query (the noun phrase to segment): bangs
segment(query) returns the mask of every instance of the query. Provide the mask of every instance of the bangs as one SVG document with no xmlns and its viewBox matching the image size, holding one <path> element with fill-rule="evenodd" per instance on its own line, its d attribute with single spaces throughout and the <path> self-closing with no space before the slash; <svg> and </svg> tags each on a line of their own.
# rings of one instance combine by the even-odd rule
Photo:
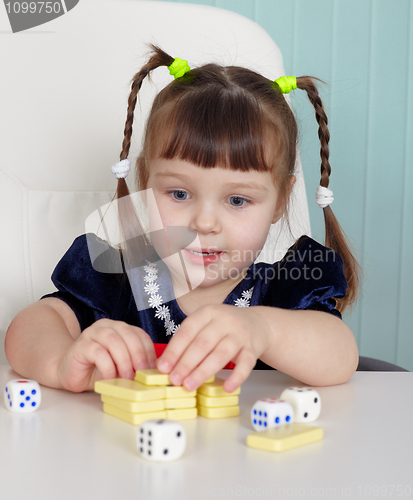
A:
<svg viewBox="0 0 413 500">
<path fill-rule="evenodd" d="M 245 171 L 254 170 L 263 172 L 272 170 L 271 166 L 276 161 L 274 157 L 280 149 L 278 143 L 280 138 L 266 113 L 255 99 L 246 93 L 238 90 L 214 87 L 205 88 L 200 92 L 188 92 L 162 105 L 156 109 L 148 126 L 149 149 L 148 153 L 151 158 L 157 157 L 165 159 L 178 158 L 206 168 L 219 167 Z"/>
</svg>

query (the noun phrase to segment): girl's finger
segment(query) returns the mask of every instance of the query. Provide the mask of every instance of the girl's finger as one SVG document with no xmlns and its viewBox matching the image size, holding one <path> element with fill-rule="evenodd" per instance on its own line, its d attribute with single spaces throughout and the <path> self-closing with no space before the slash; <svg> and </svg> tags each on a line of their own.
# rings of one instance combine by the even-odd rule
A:
<svg viewBox="0 0 413 500">
<path fill-rule="evenodd" d="M 112 327 L 102 327 L 99 332 L 93 332 L 91 338 L 109 353 L 115 364 L 119 375 L 122 378 L 133 378 L 134 373 L 132 361 L 129 351 L 121 335 Z"/>
<path fill-rule="evenodd" d="M 156 368 L 156 363 L 157 359 L 153 342 L 149 335 L 142 329 L 138 327 L 133 327 L 138 329 L 137 333 L 144 347 L 146 353 L 147 359 L 148 365 L 149 363 L 149 368 Z"/>
<path fill-rule="evenodd" d="M 98 344 L 94 344 L 91 348 L 92 352 L 89 361 L 94 364 L 104 379 L 112 379 L 117 377 L 117 369 L 115 364 L 110 354 L 103 347 Z"/>
<path fill-rule="evenodd" d="M 205 358 L 183 381 L 182 385 L 188 390 L 195 390 L 201 385 L 210 377 L 225 367 L 230 360 L 235 358 L 241 347 L 233 337 L 227 336 L 219 341 L 215 347 Z"/>
<path fill-rule="evenodd" d="M 234 360 L 235 366 L 230 375 L 225 381 L 223 387 L 226 392 L 230 393 L 234 391 L 243 384 L 253 370 L 257 360 L 251 351 L 244 349 L 242 349 Z"/>
<path fill-rule="evenodd" d="M 160 371 L 164 373 L 170 373 L 184 352 L 203 327 L 210 322 L 212 318 L 201 314 L 197 314 L 202 308 L 197 311 L 191 316 L 189 316 L 182 322 L 180 327 L 174 336 L 173 336 L 165 350 L 158 360 L 157 366 Z"/>
<path fill-rule="evenodd" d="M 117 328 L 118 332 L 125 344 L 131 358 L 133 371 L 149 368 L 155 366 L 156 357 L 153 344 L 149 336 L 141 328 L 132 326 L 122 322 Z M 133 378 L 134 374 L 129 373 L 128 378 Z"/>
<path fill-rule="evenodd" d="M 218 344 L 222 340 L 222 335 L 219 331 L 219 327 L 212 321 L 204 328 L 203 328 L 190 344 L 176 363 L 173 369 L 170 373 L 170 379 L 173 384 L 177 385 L 181 385 L 183 380 L 212 352 L 216 349 Z"/>
</svg>

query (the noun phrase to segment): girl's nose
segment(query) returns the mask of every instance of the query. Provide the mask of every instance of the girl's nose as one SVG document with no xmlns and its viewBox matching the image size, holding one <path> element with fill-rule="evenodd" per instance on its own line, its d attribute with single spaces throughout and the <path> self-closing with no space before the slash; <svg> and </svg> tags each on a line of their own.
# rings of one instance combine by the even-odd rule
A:
<svg viewBox="0 0 413 500">
<path fill-rule="evenodd" d="M 198 203 L 194 208 L 192 219 L 192 227 L 199 233 L 219 232 L 221 229 L 221 222 L 218 209 L 214 204 Z"/>
</svg>

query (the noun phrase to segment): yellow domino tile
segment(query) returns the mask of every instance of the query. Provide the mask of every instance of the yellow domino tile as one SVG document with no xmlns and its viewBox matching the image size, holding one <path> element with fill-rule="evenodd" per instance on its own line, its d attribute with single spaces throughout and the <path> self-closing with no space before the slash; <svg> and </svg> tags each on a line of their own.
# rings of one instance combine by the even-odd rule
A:
<svg viewBox="0 0 413 500">
<path fill-rule="evenodd" d="M 189 408 L 185 409 L 173 409 L 165 410 L 166 416 L 167 419 L 178 420 L 184 420 L 193 419 L 197 418 L 198 412 L 197 413 L 197 408 Z"/>
<path fill-rule="evenodd" d="M 198 392 L 196 390 L 192 391 L 187 391 L 184 387 L 180 386 L 165 386 L 165 390 L 166 396 L 164 396 L 168 399 L 182 398 L 195 397 L 197 393 Z"/>
<path fill-rule="evenodd" d="M 147 401 L 165 398 L 165 387 L 149 387 L 132 380 L 118 378 L 118 379 L 103 380 L 95 382 L 94 387 L 95 392 L 101 394 L 131 401 Z"/>
<path fill-rule="evenodd" d="M 190 397 L 188 398 L 180 398 L 166 399 L 164 400 L 165 404 L 165 409 L 173 409 L 194 408 L 196 405 L 196 398 L 194 397 Z"/>
<path fill-rule="evenodd" d="M 158 369 L 145 369 L 136 371 L 135 376 L 135 381 L 139 382 L 145 385 L 152 386 L 170 386 L 172 385 L 169 379 L 169 374 L 160 373 Z M 215 379 L 215 376 L 211 376 L 205 383 L 213 383 Z M 180 387 L 179 385 L 175 387 Z M 175 397 L 180 397 L 179 395 Z"/>
<path fill-rule="evenodd" d="M 310 426 L 303 424 L 293 423 L 265 430 L 260 432 L 249 434 L 247 437 L 246 444 L 250 447 L 256 448 L 268 451 L 279 452 L 285 451 L 321 440 L 323 437 L 323 429 L 318 427 Z"/>
<path fill-rule="evenodd" d="M 201 405 L 197 405 L 198 414 L 204 417 L 213 419 L 218 418 L 225 418 L 238 416 L 240 412 L 239 406 L 231 406 L 227 407 L 211 408 L 205 407 Z"/>
<path fill-rule="evenodd" d="M 205 407 L 227 407 L 231 406 L 238 405 L 239 401 L 239 396 L 228 396 L 212 397 L 206 396 L 202 394 L 197 394 L 196 398 L 197 400 L 197 404 L 201 405 Z"/>
<path fill-rule="evenodd" d="M 143 413 L 148 412 L 161 411 L 165 409 L 165 399 L 162 399 L 150 401 L 144 401 L 140 402 L 130 401 L 105 395 L 101 395 L 102 402 L 123 410 L 133 413 Z"/>
<path fill-rule="evenodd" d="M 240 394 L 240 386 L 235 391 L 231 393 L 227 393 L 223 388 L 223 384 L 226 380 L 216 377 L 212 383 L 206 383 L 202 385 L 198 388 L 197 393 L 203 395 L 212 397 L 223 396 L 236 395 Z"/>
<path fill-rule="evenodd" d="M 158 369 L 145 369 L 136 371 L 135 376 L 135 381 L 139 382 L 145 385 L 152 386 L 160 385 L 161 386 L 171 385 L 169 378 L 169 374 L 160 373 Z"/>
<path fill-rule="evenodd" d="M 167 419 L 166 411 L 160 411 L 141 413 L 133 413 L 126 411 L 120 409 L 105 403 L 103 405 L 103 411 L 108 414 L 118 418 L 134 425 L 139 425 L 147 420 L 156 419 Z"/>
</svg>

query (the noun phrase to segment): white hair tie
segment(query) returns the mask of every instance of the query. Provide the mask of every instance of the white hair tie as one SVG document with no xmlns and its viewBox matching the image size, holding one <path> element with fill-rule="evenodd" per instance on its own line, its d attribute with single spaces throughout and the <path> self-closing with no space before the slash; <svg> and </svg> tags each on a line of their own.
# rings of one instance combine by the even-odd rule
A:
<svg viewBox="0 0 413 500">
<path fill-rule="evenodd" d="M 319 185 L 317 189 L 316 196 L 316 203 L 322 208 L 324 208 L 332 203 L 334 200 L 333 196 L 333 192 L 327 188 L 323 187 L 324 186 Z"/>
<path fill-rule="evenodd" d="M 126 178 L 130 171 L 130 162 L 127 158 L 118 162 L 111 167 L 111 168 L 112 173 L 118 178 Z"/>
</svg>

